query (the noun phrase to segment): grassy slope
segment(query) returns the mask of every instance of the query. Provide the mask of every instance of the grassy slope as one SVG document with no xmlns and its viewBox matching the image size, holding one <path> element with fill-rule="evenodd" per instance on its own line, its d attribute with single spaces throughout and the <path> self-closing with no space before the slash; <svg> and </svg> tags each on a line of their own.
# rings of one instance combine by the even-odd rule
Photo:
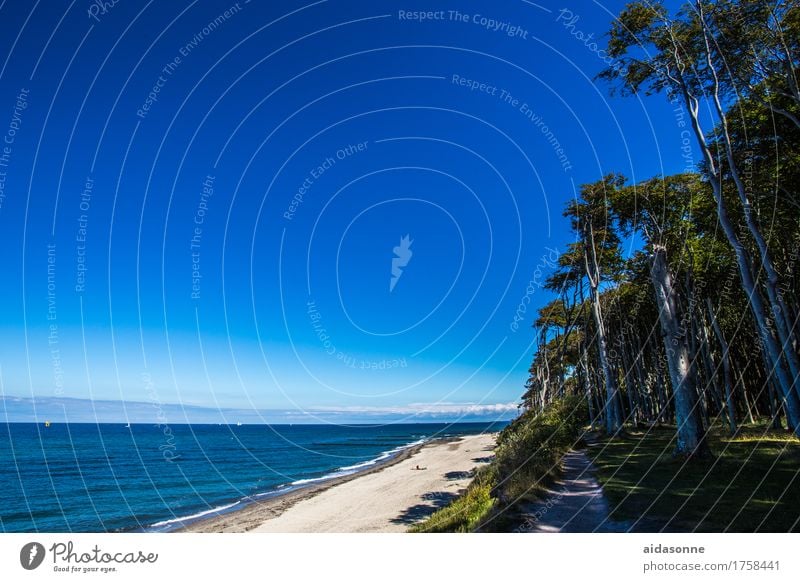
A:
<svg viewBox="0 0 800 582">
<path fill-rule="evenodd" d="M 710 430 L 711 458 L 684 463 L 683 459 L 673 457 L 675 427 L 660 427 L 645 431 L 630 429 L 625 438 L 599 441 L 589 449 L 612 509 L 612 519 L 636 523 L 636 530 L 696 531 L 711 532 L 800 531 L 800 441 L 784 432 L 768 431 L 762 426 L 743 428 L 736 438 L 729 438 L 721 427 Z M 410 530 L 420 532 L 507 531 L 514 526 L 513 511 L 516 503 L 534 499 L 548 479 L 556 473 L 559 458 L 580 439 L 584 412 L 576 400 L 556 402 L 541 416 L 524 415 L 501 433 L 494 461 L 478 473 L 464 495 Z"/>
<path fill-rule="evenodd" d="M 415 532 L 435 533 L 450 532 L 469 532 L 474 530 L 485 517 L 491 513 L 496 504 L 496 500 L 491 497 L 491 491 L 494 481 L 491 468 L 485 468 L 478 472 L 477 476 L 468 487 L 466 492 L 445 507 L 437 511 L 426 520 L 411 527 L 408 531 Z"/>
<path fill-rule="evenodd" d="M 745 532 L 766 531 L 800 531 L 800 441 L 783 432 L 767 431 L 762 426 L 745 428 L 734 440 L 725 436 L 721 428 L 711 429 L 710 440 L 713 457 L 707 460 L 695 460 L 685 465 L 682 459 L 672 459 L 675 429 L 667 427 L 653 429 L 649 432 L 630 432 L 628 438 L 613 441 L 603 440 L 589 449 L 612 509 L 612 519 L 634 521 L 643 517 L 638 526 L 646 530 L 660 530 L 665 524 L 667 531 Z"/>
<path fill-rule="evenodd" d="M 447 506 L 437 511 L 425 521 L 412 527 L 411 532 L 468 532 L 479 528 L 485 531 L 507 530 L 513 521 L 510 517 L 517 503 L 534 499 L 548 480 L 558 471 L 560 458 L 580 440 L 587 417 L 583 399 L 567 398 L 553 402 L 542 414 L 525 413 L 502 431 L 499 437 L 494 459 L 490 465 L 481 469 L 464 494 Z"/>
</svg>

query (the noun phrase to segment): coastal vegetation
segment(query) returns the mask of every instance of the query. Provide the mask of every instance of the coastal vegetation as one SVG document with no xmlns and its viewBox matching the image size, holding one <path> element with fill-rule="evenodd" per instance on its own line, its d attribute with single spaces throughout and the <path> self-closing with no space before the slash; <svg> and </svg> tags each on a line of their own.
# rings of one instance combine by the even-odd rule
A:
<svg viewBox="0 0 800 582">
<path fill-rule="evenodd" d="M 797 266 L 800 243 L 800 150 L 800 92 L 796 76 L 800 53 L 800 7 L 793 3 L 740 0 L 688 3 L 675 15 L 656 2 L 629 3 L 610 30 L 608 53 L 622 64 L 600 74 L 620 93 L 664 94 L 674 108 L 676 125 L 702 155 L 695 169 L 632 183 L 617 173 L 581 187 L 580 195 L 564 209 L 576 239 L 560 257 L 558 269 L 546 282 L 557 297 L 539 311 L 534 326 L 538 343 L 523 401 L 526 409 L 541 410 L 553 399 L 569 394 L 585 396 L 592 424 L 612 437 L 632 427 L 671 424 L 677 427 L 673 453 L 687 458 L 709 455 L 708 428 L 719 420 L 734 436 L 742 425 L 765 419 L 766 425 L 800 435 L 800 378 L 797 293 L 800 281 Z M 709 119 L 716 121 L 707 132 L 703 124 Z"/>
<path fill-rule="evenodd" d="M 409 531 L 416 533 L 440 533 L 453 532 L 464 533 L 473 531 L 492 511 L 496 504 L 496 500 L 490 495 L 494 482 L 494 472 L 490 466 L 477 471 L 475 476 L 465 492 L 450 504 L 436 512 L 423 522 L 413 525 Z"/>
<path fill-rule="evenodd" d="M 478 503 L 458 500 L 471 517 L 460 522 L 454 505 L 434 515 L 438 529 L 421 531 L 473 530 L 512 510 L 517 500 L 535 496 L 565 450 L 578 442 L 583 428 L 603 437 L 590 449 L 616 517 L 684 531 L 785 531 L 797 529 L 800 506 L 796 477 L 800 459 L 800 302 L 800 190 L 800 6 L 795 2 L 755 0 L 693 0 L 673 14 L 659 2 L 628 3 L 610 27 L 607 52 L 613 63 L 598 76 L 617 95 L 663 96 L 671 107 L 686 167 L 680 173 L 632 181 L 616 172 L 584 185 L 563 211 L 574 237 L 546 284 L 555 298 L 539 310 L 533 325 L 537 345 L 523 397 L 523 414 L 499 436 L 496 459 L 478 484 L 494 501 L 481 500 L 483 518 L 477 518 Z M 587 427 L 575 425 L 586 409 Z"/>
<path fill-rule="evenodd" d="M 580 442 L 587 420 L 585 401 L 576 397 L 566 397 L 552 401 L 543 411 L 528 410 L 518 417 L 499 434 L 494 456 L 489 464 L 479 469 L 464 494 L 445 507 L 436 512 L 425 521 L 412 527 L 411 532 L 443 532 L 500 531 L 513 526 L 515 508 L 521 503 L 534 500 L 558 473 L 561 456 Z"/>
</svg>

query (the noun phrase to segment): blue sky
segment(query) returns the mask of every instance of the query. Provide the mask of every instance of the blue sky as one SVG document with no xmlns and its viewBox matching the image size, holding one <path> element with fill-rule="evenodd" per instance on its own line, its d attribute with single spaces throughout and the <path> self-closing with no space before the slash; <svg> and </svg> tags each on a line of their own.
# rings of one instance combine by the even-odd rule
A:
<svg viewBox="0 0 800 582">
<path fill-rule="evenodd" d="M 615 170 L 636 179 L 684 170 L 682 130 L 665 98 L 609 98 L 608 87 L 592 79 L 603 68 L 602 37 L 623 2 L 561 4 L 376 2 L 120 2 L 101 11 L 96 4 L 53 1 L 41 4 L 5 3 L 1 13 L 0 128 L 10 139 L 0 207 L 4 281 L 0 293 L 0 373 L 3 395 L 147 401 L 155 385 L 160 401 L 198 406 L 294 410 L 409 411 L 424 409 L 510 411 L 522 392 L 533 350 L 532 313 L 549 298 L 539 286 L 552 270 L 552 261 L 571 239 L 561 211 L 577 186 Z M 408 234 L 411 255 L 391 291 L 393 249 Z M 430 11 L 421 22 L 413 12 Z"/>
</svg>

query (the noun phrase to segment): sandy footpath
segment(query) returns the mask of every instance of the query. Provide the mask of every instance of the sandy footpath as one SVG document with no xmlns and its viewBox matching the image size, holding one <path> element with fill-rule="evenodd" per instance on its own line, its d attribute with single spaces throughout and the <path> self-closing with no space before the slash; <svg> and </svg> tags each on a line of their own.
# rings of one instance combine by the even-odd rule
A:
<svg viewBox="0 0 800 582">
<path fill-rule="evenodd" d="M 455 441 L 437 441 L 411 450 L 394 462 L 355 477 L 250 506 L 240 511 L 189 525 L 185 530 L 197 532 L 239 532 L 243 531 L 292 533 L 331 532 L 403 532 L 412 524 L 423 519 L 456 497 L 471 482 L 470 471 L 488 461 L 492 454 L 496 434 L 463 436 Z"/>
</svg>

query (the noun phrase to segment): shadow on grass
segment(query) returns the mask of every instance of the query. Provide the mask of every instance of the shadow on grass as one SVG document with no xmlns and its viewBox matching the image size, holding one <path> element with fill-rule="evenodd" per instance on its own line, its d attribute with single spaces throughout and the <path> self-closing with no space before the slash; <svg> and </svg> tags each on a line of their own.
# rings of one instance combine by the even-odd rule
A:
<svg viewBox="0 0 800 582">
<path fill-rule="evenodd" d="M 587 450 L 595 464 L 611 508 L 611 517 L 620 521 L 637 520 L 648 524 L 659 523 L 664 531 L 733 532 L 779 532 L 800 531 L 800 441 L 780 431 L 768 431 L 763 427 L 746 427 L 734 438 L 726 436 L 720 427 L 714 427 L 708 435 L 713 457 L 686 462 L 681 458 L 673 458 L 675 428 L 659 427 L 648 431 L 631 431 L 626 438 L 617 440 L 601 440 Z"/>
</svg>

